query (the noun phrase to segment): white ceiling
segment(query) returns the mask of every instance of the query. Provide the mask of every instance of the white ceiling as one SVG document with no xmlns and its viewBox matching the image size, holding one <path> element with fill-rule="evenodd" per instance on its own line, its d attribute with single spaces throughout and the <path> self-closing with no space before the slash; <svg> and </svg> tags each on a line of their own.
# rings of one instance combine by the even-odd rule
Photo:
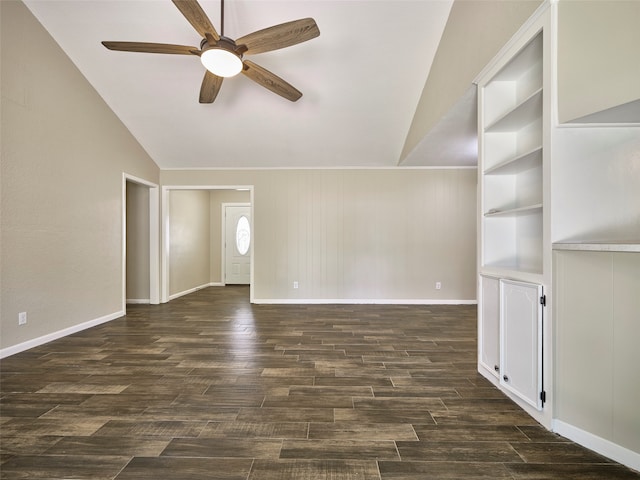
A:
<svg viewBox="0 0 640 480">
<path fill-rule="evenodd" d="M 318 38 L 282 50 L 246 57 L 278 75 L 303 92 L 303 98 L 292 104 L 241 75 L 225 80 L 214 104 L 198 104 L 198 95 L 204 71 L 197 56 L 161 55 L 109 51 L 100 44 L 102 40 L 171 43 L 198 46 L 201 39 L 170 0 L 28 0 L 24 2 L 161 168 L 362 167 L 396 166 L 453 1 L 449 0 L 287 0 L 226 0 L 225 5 L 225 35 L 234 38 L 283 22 L 308 17 L 315 18 L 321 32 Z M 220 31 L 220 1 L 200 0 L 215 27 Z"/>
</svg>

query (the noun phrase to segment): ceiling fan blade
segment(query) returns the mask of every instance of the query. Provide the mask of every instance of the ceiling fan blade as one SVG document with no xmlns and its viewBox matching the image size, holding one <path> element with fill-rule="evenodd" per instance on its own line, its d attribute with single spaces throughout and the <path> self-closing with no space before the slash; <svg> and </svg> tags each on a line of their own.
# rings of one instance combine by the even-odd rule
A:
<svg viewBox="0 0 640 480">
<path fill-rule="evenodd" d="M 302 93 L 294 87 L 279 77 L 269 71 L 250 61 L 246 60 L 245 59 L 242 73 L 260 85 L 281 96 L 293 102 L 297 101 L 302 95 Z"/>
<path fill-rule="evenodd" d="M 219 34 L 216 31 L 209 19 L 197 0 L 172 0 L 175 5 L 194 28 L 202 37 L 206 37 L 211 36 L 217 42 L 220 38 Z"/>
<path fill-rule="evenodd" d="M 257 31 L 249 34 L 236 40 L 237 46 L 245 45 L 247 48 L 246 54 L 253 54 L 262 53 L 287 47 L 306 41 L 319 36 L 320 32 L 316 23 L 312 18 L 306 18 L 304 19 L 288 22 Z"/>
<path fill-rule="evenodd" d="M 173 54 L 193 55 L 200 51 L 198 47 L 157 43 L 137 42 L 115 41 L 103 41 L 102 43 L 107 49 L 119 51 L 137 52 L 146 53 Z"/>
<path fill-rule="evenodd" d="M 223 81 L 223 77 L 219 77 L 207 70 L 204 77 L 201 88 L 200 93 L 199 99 L 199 103 L 213 103 L 221 87 Z"/>
</svg>

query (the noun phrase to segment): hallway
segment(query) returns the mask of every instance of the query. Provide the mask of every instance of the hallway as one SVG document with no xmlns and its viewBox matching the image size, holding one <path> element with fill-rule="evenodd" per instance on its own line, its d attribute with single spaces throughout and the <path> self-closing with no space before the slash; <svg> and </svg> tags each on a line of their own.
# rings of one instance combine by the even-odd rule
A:
<svg viewBox="0 0 640 480">
<path fill-rule="evenodd" d="M 265 480 L 554 479 L 640 479 L 639 474 L 543 429 L 476 372 L 476 306 L 418 305 L 250 305 L 247 286 L 211 287 L 162 305 L 129 305 L 128 316 L 1 360 L 1 477 L 8 479 L 186 479 Z"/>
</svg>

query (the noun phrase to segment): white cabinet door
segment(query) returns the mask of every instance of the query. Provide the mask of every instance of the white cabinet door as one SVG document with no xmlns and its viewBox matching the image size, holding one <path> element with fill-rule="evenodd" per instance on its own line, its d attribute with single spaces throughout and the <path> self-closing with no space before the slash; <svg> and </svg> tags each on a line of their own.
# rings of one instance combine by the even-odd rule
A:
<svg viewBox="0 0 640 480">
<path fill-rule="evenodd" d="M 539 410 L 542 409 L 542 311 L 541 299 L 543 295 L 543 289 L 542 285 L 528 283 L 502 279 L 500 283 L 500 322 L 501 340 L 500 383 L 505 388 Z"/>
<path fill-rule="evenodd" d="M 497 378 L 500 372 L 500 282 L 499 278 L 481 275 L 480 280 L 481 302 L 479 322 L 479 362 Z"/>
</svg>

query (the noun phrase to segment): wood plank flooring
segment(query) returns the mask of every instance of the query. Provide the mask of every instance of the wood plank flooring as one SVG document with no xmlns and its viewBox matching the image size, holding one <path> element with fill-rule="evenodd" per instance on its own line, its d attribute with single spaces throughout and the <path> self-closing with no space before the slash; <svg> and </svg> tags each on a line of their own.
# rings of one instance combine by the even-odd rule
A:
<svg viewBox="0 0 640 480">
<path fill-rule="evenodd" d="M 615 480 L 640 479 L 639 474 L 543 429 L 476 372 L 476 311 L 474 306 L 250 305 L 247 286 L 211 287 L 160 306 L 129 305 L 128 316 L 1 360 L 0 393 L 0 476 L 7 479 L 202 479 L 273 480 L 546 479 Z"/>
</svg>

